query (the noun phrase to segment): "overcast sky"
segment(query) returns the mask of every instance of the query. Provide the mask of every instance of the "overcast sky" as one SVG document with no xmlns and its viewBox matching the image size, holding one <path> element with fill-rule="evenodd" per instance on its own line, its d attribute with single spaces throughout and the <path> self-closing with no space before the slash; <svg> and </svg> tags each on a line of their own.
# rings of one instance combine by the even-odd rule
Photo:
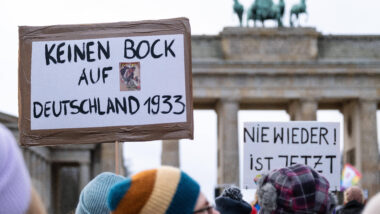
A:
<svg viewBox="0 0 380 214">
<path fill-rule="evenodd" d="M 140 0 L 67 0 L 63 1 L 49 0 L 15 0 L 0 2 L 0 106 L 0 111 L 14 115 L 18 114 L 17 100 L 18 36 L 18 26 L 24 25 L 37 26 L 63 24 L 96 23 L 184 17 L 189 17 L 193 35 L 205 34 L 214 35 L 219 33 L 225 26 L 238 26 L 238 21 L 232 10 L 233 0 L 227 0 Z M 309 16 L 301 16 L 301 22 L 303 26 L 315 27 L 318 31 L 324 34 L 380 34 L 380 26 L 378 22 L 380 18 L 380 2 L 375 0 L 307 0 Z M 195 143 L 181 142 L 181 167 L 201 182 L 203 188 L 211 199 L 213 187 L 216 183 L 216 115 L 214 111 L 200 111 L 195 113 Z M 133 166 L 132 170 L 138 171 L 146 167 L 151 167 L 160 164 L 160 142 L 139 144 L 135 143 L 125 147 L 126 156 Z M 239 112 L 239 122 L 240 126 L 243 120 L 257 121 L 270 120 L 279 120 L 284 121 L 288 120 L 288 115 L 283 111 L 274 113 L 262 112 Z M 338 112 L 319 113 L 318 119 L 323 120 L 331 120 L 339 122 L 343 119 Z M 288 12 L 291 5 L 299 0 L 285 0 L 287 12 L 284 21 L 285 25 L 289 26 Z M 241 0 L 246 9 L 254 0 Z M 273 26 L 274 22 L 268 22 L 266 26 Z"/>
<path fill-rule="evenodd" d="M 135 1 L 125 0 L 67 0 L 63 1 L 49 0 L 15 0 L 11 1 L 0 1 L 0 49 L 0 92 L 0 111 L 17 115 L 17 95 L 18 41 L 18 25 L 38 26 L 64 24 L 96 23 L 141 20 L 180 17 L 189 17 L 193 35 L 205 34 L 210 35 L 218 34 L 225 26 L 238 26 L 238 20 L 232 9 L 233 0 L 194 0 L 190 1 L 180 0 L 139 0 Z M 375 0 L 307 0 L 309 17 L 301 16 L 301 24 L 314 27 L 320 32 L 327 34 L 380 34 L 380 26 L 378 22 L 380 15 L 378 11 L 380 7 L 380 2 Z M 285 25 L 289 27 L 288 14 L 291 6 L 300 0 L 285 0 L 287 13 L 284 18 Z M 253 0 L 239 0 L 247 8 L 252 4 Z M 273 27 L 274 23 L 269 21 L 266 25 Z"/>
</svg>

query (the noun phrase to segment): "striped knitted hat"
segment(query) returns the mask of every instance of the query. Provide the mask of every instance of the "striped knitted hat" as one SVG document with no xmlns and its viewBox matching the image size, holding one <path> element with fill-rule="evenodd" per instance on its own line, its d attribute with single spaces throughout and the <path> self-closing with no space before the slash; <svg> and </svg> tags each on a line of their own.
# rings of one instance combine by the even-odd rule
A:
<svg viewBox="0 0 380 214">
<path fill-rule="evenodd" d="M 113 214 L 153 214 L 151 213 L 160 214 L 191 214 L 196 204 L 200 191 L 200 185 L 185 173 L 176 168 L 165 166 L 160 168 L 143 171 L 114 185 L 110 190 L 108 194 L 108 206 Z"/>
</svg>

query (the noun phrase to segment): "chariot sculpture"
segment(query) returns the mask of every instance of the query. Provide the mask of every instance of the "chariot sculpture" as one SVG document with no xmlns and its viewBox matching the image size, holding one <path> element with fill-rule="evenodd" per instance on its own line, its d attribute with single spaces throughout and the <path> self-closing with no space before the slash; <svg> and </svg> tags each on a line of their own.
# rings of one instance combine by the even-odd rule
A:
<svg viewBox="0 0 380 214">
<path fill-rule="evenodd" d="M 277 26 L 282 28 L 283 24 L 282 19 L 284 15 L 285 9 L 285 4 L 284 0 L 278 0 L 278 3 L 276 4 L 271 0 L 254 0 L 253 4 L 249 8 L 247 11 L 247 27 L 251 19 L 254 23 L 255 28 L 256 26 L 256 21 L 261 21 L 263 27 L 266 20 L 273 20 L 277 21 Z M 292 6 L 290 12 L 290 26 L 293 27 L 294 25 L 294 15 L 299 25 L 299 16 L 303 13 L 307 14 L 306 5 L 306 0 L 300 0 L 299 3 Z M 239 19 L 240 27 L 242 24 L 244 9 L 243 5 L 238 2 L 238 0 L 234 0 L 233 8 Z"/>
<path fill-rule="evenodd" d="M 255 27 L 256 25 L 256 21 L 261 21 L 263 26 L 264 26 L 265 19 L 266 20 L 276 20 L 279 28 L 283 26 L 282 19 L 285 9 L 285 5 L 284 0 L 279 0 L 279 4 L 274 4 L 272 0 L 255 0 L 254 2 L 248 10 L 247 13 L 247 25 L 249 25 L 249 21 L 253 19 L 254 25 Z"/>
</svg>

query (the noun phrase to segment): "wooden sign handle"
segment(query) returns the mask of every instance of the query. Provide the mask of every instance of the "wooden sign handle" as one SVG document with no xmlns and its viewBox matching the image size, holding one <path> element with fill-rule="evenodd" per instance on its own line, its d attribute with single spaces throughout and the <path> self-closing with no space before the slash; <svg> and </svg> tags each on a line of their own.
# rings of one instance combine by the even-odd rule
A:
<svg viewBox="0 0 380 214">
<path fill-rule="evenodd" d="M 119 142 L 117 141 L 115 141 L 115 173 L 119 175 L 120 171 L 119 173 Z"/>
</svg>

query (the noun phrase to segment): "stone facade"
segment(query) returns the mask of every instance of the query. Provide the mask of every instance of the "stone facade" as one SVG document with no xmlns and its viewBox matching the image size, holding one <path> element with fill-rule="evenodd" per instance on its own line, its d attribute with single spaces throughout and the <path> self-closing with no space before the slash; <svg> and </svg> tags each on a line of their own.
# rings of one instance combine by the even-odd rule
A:
<svg viewBox="0 0 380 214">
<path fill-rule="evenodd" d="M 265 28 L 258 30 L 255 28 L 226 28 L 220 33 L 221 39 L 221 45 L 223 52 L 224 59 L 230 61 L 268 62 L 294 62 L 311 60 L 315 60 L 318 55 L 318 39 L 319 35 L 313 28 L 295 28 L 290 30 L 286 28 Z"/>
</svg>

